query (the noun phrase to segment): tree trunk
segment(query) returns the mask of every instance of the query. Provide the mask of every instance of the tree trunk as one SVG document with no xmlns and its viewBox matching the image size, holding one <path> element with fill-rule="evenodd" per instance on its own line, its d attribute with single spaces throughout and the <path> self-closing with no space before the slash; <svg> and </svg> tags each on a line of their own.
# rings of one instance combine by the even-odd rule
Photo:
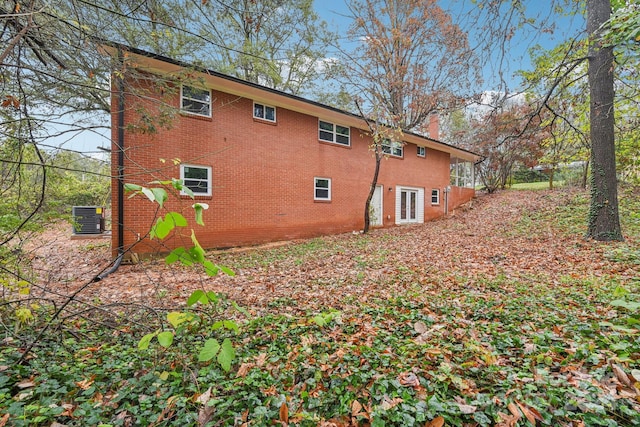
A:
<svg viewBox="0 0 640 427">
<path fill-rule="evenodd" d="M 378 178 L 382 156 L 380 152 L 380 147 L 376 145 L 375 150 L 375 159 L 376 161 L 374 175 L 371 184 L 370 191 L 366 200 L 364 212 L 364 226 L 363 233 L 367 233 L 370 228 L 370 207 L 371 201 L 377 185 Z"/>
<path fill-rule="evenodd" d="M 589 62 L 588 77 L 590 89 L 590 134 L 592 147 L 591 156 L 591 199 L 587 237 L 602 241 L 623 240 L 619 219 L 615 154 L 614 125 L 614 102 L 613 47 L 602 47 L 599 37 L 599 29 L 603 23 L 607 21 L 611 14 L 611 7 L 610 0 L 587 0 L 587 31 L 591 39 L 589 46 Z"/>
</svg>

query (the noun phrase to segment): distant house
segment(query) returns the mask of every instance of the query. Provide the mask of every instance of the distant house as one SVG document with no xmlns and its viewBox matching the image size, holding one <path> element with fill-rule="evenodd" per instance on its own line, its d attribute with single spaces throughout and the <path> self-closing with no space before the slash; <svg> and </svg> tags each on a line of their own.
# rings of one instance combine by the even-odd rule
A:
<svg viewBox="0 0 640 427">
<path fill-rule="evenodd" d="M 130 95 L 114 84 L 112 104 L 112 160 L 114 176 L 121 174 L 124 182 L 145 185 L 152 181 L 179 177 L 195 193 L 197 201 L 210 205 L 204 216 L 204 227 L 193 224 L 188 230 L 159 244 L 145 237 L 156 217 L 156 207 L 144 198 L 123 196 L 117 177 L 113 182 L 113 248 L 127 248 L 137 243 L 136 252 L 151 252 L 189 244 L 190 229 L 194 227 L 201 245 L 207 248 L 229 247 L 347 232 L 363 229 L 364 207 L 375 165 L 366 124 L 362 117 L 312 101 L 135 49 L 127 48 L 128 67 L 164 77 L 174 89 L 165 101 L 180 109 L 169 128 L 153 133 L 132 132 L 127 129 L 140 118 L 141 111 L 159 111 L 155 96 L 167 98 L 166 92 L 150 89 L 145 97 Z M 403 144 L 390 144 L 385 149 L 389 157 L 383 161 L 372 206 L 372 226 L 381 227 L 418 223 L 440 217 L 474 197 L 473 163 L 478 160 L 477 154 L 437 141 L 438 123 L 433 121 L 429 138 L 405 132 Z M 187 218 L 194 218 L 191 212 L 192 198 L 178 194 L 166 203 L 171 210 L 184 211 Z M 180 84 L 176 77 L 186 70 L 191 74 L 190 84 Z M 126 84 L 151 85 L 152 79 L 131 81 Z"/>
</svg>

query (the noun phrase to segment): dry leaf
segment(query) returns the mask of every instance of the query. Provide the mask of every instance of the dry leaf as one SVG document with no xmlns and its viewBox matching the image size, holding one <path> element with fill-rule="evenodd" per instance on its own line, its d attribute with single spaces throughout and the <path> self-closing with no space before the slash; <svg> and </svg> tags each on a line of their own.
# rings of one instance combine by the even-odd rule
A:
<svg viewBox="0 0 640 427">
<path fill-rule="evenodd" d="M 425 424 L 425 427 L 443 427 L 445 422 L 444 418 L 441 416 L 439 416 L 430 421 Z"/>
<path fill-rule="evenodd" d="M 279 412 L 279 418 L 284 424 L 288 424 L 289 422 L 289 417 L 288 406 L 285 400 L 280 407 Z"/>
<path fill-rule="evenodd" d="M 210 388 L 207 390 L 202 394 L 196 398 L 196 402 L 204 405 L 209 401 L 211 397 L 212 387 L 208 387 Z"/>
<path fill-rule="evenodd" d="M 198 414 L 198 426 L 202 427 L 209 423 L 213 417 L 215 411 L 215 407 L 207 404 L 211 399 L 211 393 L 212 389 L 210 386 L 209 389 L 199 396 L 195 401 L 203 405 Z"/>
<path fill-rule="evenodd" d="M 610 365 L 616 377 L 620 382 L 626 386 L 631 386 L 631 381 L 627 375 L 621 367 L 614 363 L 610 363 Z"/>
<path fill-rule="evenodd" d="M 414 330 L 420 334 L 423 334 L 427 332 L 428 331 L 428 327 L 427 326 L 424 322 L 420 321 L 419 321 L 414 324 Z"/>
<path fill-rule="evenodd" d="M 521 414 L 519 410 L 518 409 L 517 405 L 512 402 L 508 404 L 508 408 L 512 415 L 518 419 L 521 418 Z"/>
<path fill-rule="evenodd" d="M 34 387 L 36 385 L 35 382 L 34 382 L 30 380 L 25 380 L 27 381 L 23 381 L 17 384 L 16 384 L 18 388 L 22 389 Z"/>
<path fill-rule="evenodd" d="M 238 369 L 236 376 L 239 377 L 244 378 L 255 365 L 254 363 L 242 363 Z"/>
<path fill-rule="evenodd" d="M 95 379 L 91 378 L 90 379 L 86 379 L 75 383 L 80 389 L 85 390 L 89 389 L 93 383 Z"/>
<path fill-rule="evenodd" d="M 404 401 L 403 399 L 398 397 L 393 399 L 392 399 L 385 395 L 382 402 L 381 407 L 386 410 L 387 410 L 391 409 Z"/>
<path fill-rule="evenodd" d="M 414 373 L 410 372 L 404 372 L 406 373 L 401 373 L 398 378 L 399 383 L 403 386 L 408 387 L 419 387 L 420 383 L 418 378 Z"/>
<path fill-rule="evenodd" d="M 527 405 L 516 400 L 517 405 L 530 423 L 535 426 L 537 421 L 543 421 L 541 414 L 534 408 Z"/>
<path fill-rule="evenodd" d="M 353 401 L 351 407 L 351 412 L 353 416 L 359 415 L 363 408 L 362 406 L 357 399 Z"/>
<path fill-rule="evenodd" d="M 4 427 L 6 425 L 9 418 L 9 414 L 8 413 L 4 415 L 0 419 L 0 427 Z"/>
</svg>

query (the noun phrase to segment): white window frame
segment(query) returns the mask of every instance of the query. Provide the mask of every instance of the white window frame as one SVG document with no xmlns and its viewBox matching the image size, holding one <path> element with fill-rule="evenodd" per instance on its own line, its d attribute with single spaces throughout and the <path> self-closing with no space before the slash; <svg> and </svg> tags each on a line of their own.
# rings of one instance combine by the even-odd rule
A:
<svg viewBox="0 0 640 427">
<path fill-rule="evenodd" d="M 199 192 L 192 189 L 194 196 L 212 196 L 212 167 L 208 166 L 185 164 L 180 164 L 180 178 L 183 184 L 183 186 L 189 188 L 185 183 L 185 180 L 200 181 L 206 182 L 207 187 L 205 192 Z M 195 179 L 185 177 L 185 168 L 192 168 L 203 169 L 207 171 L 207 180 Z M 185 195 L 189 194 L 182 189 L 180 195 Z"/>
<path fill-rule="evenodd" d="M 276 121 L 276 107 L 258 102 L 254 101 L 253 108 L 253 117 L 257 119 L 275 123 Z M 260 116 L 256 114 L 256 106 L 261 106 L 262 110 L 263 116 Z M 273 119 L 267 118 L 267 113 L 268 109 L 274 110 L 273 111 Z"/>
<path fill-rule="evenodd" d="M 390 156 L 402 158 L 404 151 L 403 143 L 386 139 L 381 143 L 382 152 Z"/>
<path fill-rule="evenodd" d="M 331 201 L 332 193 L 331 186 L 332 188 L 331 182 L 331 178 L 321 177 L 314 177 L 314 201 Z M 320 190 L 327 190 L 327 197 L 319 197 L 317 193 L 319 189 Z M 327 187 L 322 187 L 318 186 L 318 180 L 327 181 Z"/>
<path fill-rule="evenodd" d="M 440 190 L 438 189 L 432 189 L 431 194 L 431 204 L 434 205 L 440 205 Z"/>
<path fill-rule="evenodd" d="M 422 146 L 417 146 L 417 156 L 420 157 L 426 157 L 426 147 Z"/>
<path fill-rule="evenodd" d="M 336 144 L 343 146 L 350 146 L 350 127 L 319 119 L 318 124 L 318 137 L 320 141 L 328 142 Z M 338 141 L 339 137 L 347 139 L 346 143 Z M 339 132 L 338 128 L 346 129 L 346 133 L 342 132 Z M 323 129 L 322 124 L 329 125 L 332 127 L 329 130 L 326 125 Z"/>
<path fill-rule="evenodd" d="M 474 187 L 475 179 L 475 170 L 473 162 L 456 159 L 452 159 L 450 163 L 450 184 L 454 186 L 472 188 Z"/>
<path fill-rule="evenodd" d="M 186 85 L 182 85 L 180 93 L 181 98 L 180 101 L 180 107 L 181 111 L 187 114 L 196 115 L 206 117 L 212 117 L 212 99 L 211 90 L 209 89 Z M 206 91 L 208 94 L 208 98 L 206 101 L 196 98 L 188 96 L 185 96 L 185 88 L 188 88 L 194 91 L 200 91 L 203 95 Z M 206 107 L 206 113 L 195 111 L 185 108 L 185 101 L 188 101 L 192 103 Z"/>
</svg>

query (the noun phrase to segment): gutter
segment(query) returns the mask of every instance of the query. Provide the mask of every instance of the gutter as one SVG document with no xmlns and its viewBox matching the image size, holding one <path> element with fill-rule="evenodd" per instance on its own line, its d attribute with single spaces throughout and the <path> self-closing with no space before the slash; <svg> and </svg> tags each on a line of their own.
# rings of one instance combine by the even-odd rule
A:
<svg viewBox="0 0 640 427">
<path fill-rule="evenodd" d="M 118 153 L 117 176 L 118 181 L 117 190 L 118 216 L 117 251 L 118 255 L 109 269 L 102 272 L 93 278 L 91 282 L 98 282 L 119 269 L 124 256 L 124 229 L 123 225 L 124 211 L 124 148 L 125 136 L 124 131 L 125 113 L 125 102 L 124 81 L 122 75 L 117 78 L 118 103 L 117 136 L 117 149 Z M 119 63 L 123 63 L 124 58 L 122 50 L 118 48 L 117 55 Z"/>
</svg>

